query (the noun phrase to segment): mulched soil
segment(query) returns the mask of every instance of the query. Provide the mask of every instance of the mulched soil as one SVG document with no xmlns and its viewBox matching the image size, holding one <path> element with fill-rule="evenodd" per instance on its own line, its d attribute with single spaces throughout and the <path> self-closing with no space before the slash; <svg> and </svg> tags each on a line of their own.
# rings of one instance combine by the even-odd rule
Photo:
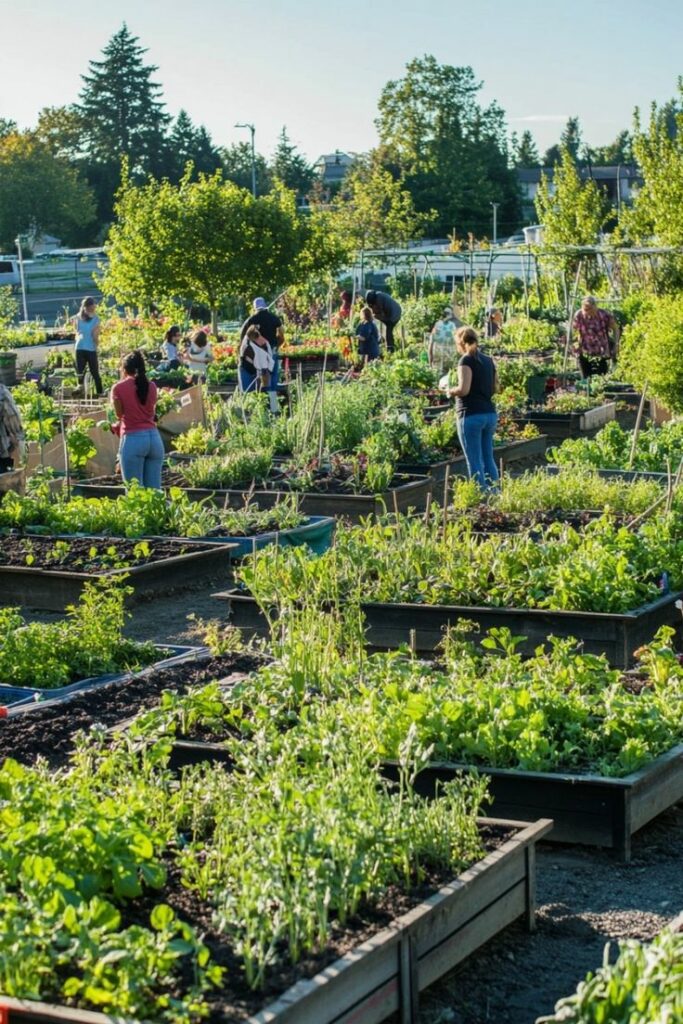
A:
<svg viewBox="0 0 683 1024">
<path fill-rule="evenodd" d="M 27 567 L 51 570 L 68 570 L 82 572 L 98 572 L 119 568 L 145 565 L 197 550 L 207 550 L 205 546 L 170 539 L 148 541 L 141 545 L 140 541 L 117 538 L 98 539 L 73 537 L 63 538 L 11 534 L 3 536 L 0 548 L 0 566 Z"/>
<path fill-rule="evenodd" d="M 131 903 L 125 912 L 123 926 L 136 923 L 148 925 L 150 912 L 155 904 L 162 902 L 169 904 L 179 917 L 191 923 L 210 950 L 213 962 L 227 968 L 222 989 L 208 994 L 211 1024 L 241 1021 L 275 999 L 299 980 L 313 976 L 333 962 L 386 927 L 396 918 L 414 908 L 440 888 L 454 880 L 454 870 L 433 871 L 420 883 L 409 889 L 396 885 L 390 886 L 378 900 L 363 903 L 356 914 L 343 925 L 336 921 L 332 922 L 330 940 L 323 949 L 306 954 L 295 966 L 287 962 L 284 950 L 281 964 L 269 968 L 265 987 L 257 992 L 252 991 L 245 981 L 240 962 L 231 945 L 214 927 L 211 906 L 181 885 L 179 871 L 172 865 L 168 865 L 168 878 L 163 890 L 147 894 Z M 486 854 L 493 852 L 515 834 L 512 828 L 483 826 L 481 832 Z"/>
<path fill-rule="evenodd" d="M 74 749 L 76 734 L 98 728 L 110 728 L 130 718 L 138 712 L 156 706 L 163 690 L 186 691 L 191 687 L 205 684 L 215 679 L 227 679 L 234 683 L 262 663 L 258 657 L 250 655 L 232 655 L 216 658 L 207 655 L 196 660 L 160 670 L 152 668 L 142 672 L 129 681 L 110 684 L 89 692 L 75 694 L 59 704 L 46 707 L 37 705 L 29 710 L 0 719 L 0 760 L 8 755 L 29 766 L 42 756 L 53 769 L 65 766 Z"/>
</svg>

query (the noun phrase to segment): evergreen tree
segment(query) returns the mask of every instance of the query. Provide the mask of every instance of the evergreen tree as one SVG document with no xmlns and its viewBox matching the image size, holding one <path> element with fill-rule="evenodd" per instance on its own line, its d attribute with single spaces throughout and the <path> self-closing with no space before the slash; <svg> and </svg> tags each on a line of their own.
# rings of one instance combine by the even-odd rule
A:
<svg viewBox="0 0 683 1024">
<path fill-rule="evenodd" d="M 242 188 L 252 189 L 252 156 L 250 142 L 241 142 L 221 149 L 220 153 L 225 177 Z M 273 183 L 269 166 L 265 158 L 261 154 L 255 153 L 257 196 L 265 195 L 271 191 Z"/>
<path fill-rule="evenodd" d="M 286 129 L 283 125 L 270 167 L 273 176 L 283 183 L 285 187 L 295 192 L 299 200 L 307 196 L 312 186 L 315 175 L 314 169 L 308 163 L 303 155 L 297 151 L 296 147 L 289 139 Z"/>
<path fill-rule="evenodd" d="M 106 168 L 119 167 L 122 156 L 127 159 L 131 174 L 135 177 L 163 173 L 167 165 L 166 131 L 170 118 L 161 99 L 161 86 L 151 79 L 158 67 L 145 64 L 143 59 L 146 52 L 124 24 L 103 49 L 103 60 L 90 62 L 89 74 L 82 76 L 84 84 L 77 109 L 84 121 L 86 147 L 91 162 Z"/>
<path fill-rule="evenodd" d="M 577 166 L 581 166 L 580 152 L 582 147 L 582 138 L 579 117 L 569 117 L 561 134 L 560 142 L 552 146 L 544 153 L 543 166 L 548 167 L 553 167 L 561 162 L 563 149 L 567 150 L 572 160 Z"/>
<path fill-rule="evenodd" d="M 211 174 L 221 167 L 221 157 L 204 126 L 196 127 L 185 110 L 181 109 L 173 125 L 169 138 L 169 177 L 177 183 L 183 178 L 188 161 L 193 163 L 193 178 L 203 173 Z"/>
<path fill-rule="evenodd" d="M 514 135 L 512 139 L 512 154 L 513 164 L 515 168 L 537 168 L 541 166 L 539 153 L 534 138 L 529 130 L 525 130 L 519 139 Z"/>
<path fill-rule="evenodd" d="M 632 163 L 634 159 L 632 146 L 633 140 L 628 130 L 624 130 L 619 133 L 614 141 L 606 146 L 600 147 L 591 147 L 587 149 L 587 157 L 592 165 L 603 166 L 611 166 Z"/>
</svg>

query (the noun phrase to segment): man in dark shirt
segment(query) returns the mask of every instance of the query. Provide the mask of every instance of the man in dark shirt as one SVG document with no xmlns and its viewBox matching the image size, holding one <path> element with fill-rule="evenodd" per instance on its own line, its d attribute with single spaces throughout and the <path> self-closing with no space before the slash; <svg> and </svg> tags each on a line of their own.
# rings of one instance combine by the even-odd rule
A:
<svg viewBox="0 0 683 1024">
<path fill-rule="evenodd" d="M 268 392 L 271 413 L 279 413 L 277 399 L 277 388 L 279 372 L 279 358 L 278 351 L 279 347 L 284 341 L 282 321 L 277 315 L 270 311 L 264 297 L 256 297 L 253 302 L 253 313 L 242 325 L 240 335 L 240 342 L 243 340 L 249 327 L 255 324 L 259 329 L 261 335 L 267 339 L 272 349 L 274 362 Z"/>
<path fill-rule="evenodd" d="M 399 303 L 388 294 L 380 291 L 371 290 L 366 292 L 366 302 L 371 309 L 376 319 L 385 325 L 387 350 L 390 352 L 394 351 L 394 330 L 401 318 L 402 309 Z"/>
</svg>

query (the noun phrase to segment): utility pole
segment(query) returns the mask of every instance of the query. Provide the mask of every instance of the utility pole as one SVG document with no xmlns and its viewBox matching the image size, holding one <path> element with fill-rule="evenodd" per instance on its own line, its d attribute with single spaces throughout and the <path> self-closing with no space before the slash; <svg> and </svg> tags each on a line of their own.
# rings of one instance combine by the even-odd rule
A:
<svg viewBox="0 0 683 1024">
<path fill-rule="evenodd" d="M 15 244 L 17 248 L 19 259 L 19 265 L 23 307 L 24 321 L 28 322 L 28 316 L 26 290 L 23 256 L 21 241 L 21 237 L 17 236 L 15 240 Z"/>
<path fill-rule="evenodd" d="M 492 244 L 495 246 L 497 243 L 497 211 L 500 203 L 496 202 L 492 202 L 491 205 L 493 209 L 493 235 Z"/>
<path fill-rule="evenodd" d="M 250 131 L 251 139 L 251 165 L 252 191 L 253 197 L 256 198 L 256 170 L 255 147 L 255 127 L 253 123 L 238 123 L 233 127 L 240 128 L 246 128 Z"/>
</svg>

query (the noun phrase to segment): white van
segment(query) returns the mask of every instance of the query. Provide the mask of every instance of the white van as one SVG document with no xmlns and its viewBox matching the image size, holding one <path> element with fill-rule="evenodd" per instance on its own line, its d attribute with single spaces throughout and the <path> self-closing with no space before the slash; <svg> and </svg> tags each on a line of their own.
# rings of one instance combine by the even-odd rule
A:
<svg viewBox="0 0 683 1024">
<path fill-rule="evenodd" d="M 19 286 L 20 282 L 19 266 L 17 260 L 13 258 L 0 256 L 0 287 L 5 286 Z"/>
</svg>

